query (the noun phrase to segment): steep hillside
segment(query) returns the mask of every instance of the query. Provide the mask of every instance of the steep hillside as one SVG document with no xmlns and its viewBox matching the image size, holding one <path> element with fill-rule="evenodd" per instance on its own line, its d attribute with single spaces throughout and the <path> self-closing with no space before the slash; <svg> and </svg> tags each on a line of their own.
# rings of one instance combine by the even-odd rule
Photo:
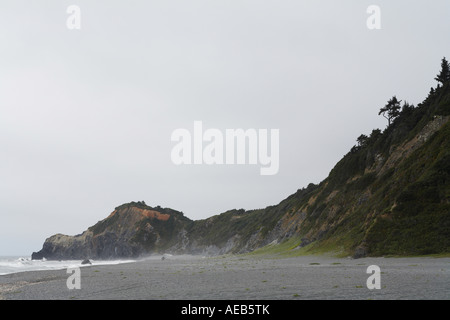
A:
<svg viewBox="0 0 450 320">
<path fill-rule="evenodd" d="M 191 224 L 187 237 L 195 240 L 194 245 L 180 247 L 184 249 L 209 246 L 209 252 L 230 252 L 235 253 L 248 252 L 269 244 L 280 244 L 289 239 L 289 246 L 279 246 L 284 250 L 296 250 L 303 247 L 313 250 L 332 250 L 356 257 L 387 254 L 410 255 L 450 252 L 450 189 L 449 185 L 450 165 L 450 85 L 446 85 L 431 91 L 426 100 L 417 107 L 404 104 L 400 113 L 385 130 L 373 130 L 370 135 L 358 138 L 358 143 L 331 171 L 328 177 L 318 185 L 311 184 L 274 206 L 259 210 L 234 210 Z"/>
<path fill-rule="evenodd" d="M 450 84 L 431 91 L 428 98 L 416 108 L 405 104 L 399 115 L 385 131 L 373 130 L 370 136 L 366 137 L 337 163 L 327 178 L 317 186 L 310 185 L 307 189 L 300 190 L 290 198 L 290 205 L 284 207 L 285 213 L 279 222 L 278 239 L 297 237 L 298 246 L 308 245 L 314 250 L 332 249 L 356 256 L 396 254 L 401 255 L 411 255 L 450 252 L 450 115 Z M 290 248 L 296 248 L 294 240 Z"/>
<path fill-rule="evenodd" d="M 324 250 L 332 250 L 356 257 L 368 255 L 377 256 L 390 254 L 403 255 L 450 253 L 450 75 L 446 75 L 444 82 L 436 88 L 432 88 L 428 97 L 416 107 L 405 103 L 401 106 L 396 98 L 389 101 L 389 124 L 385 130 L 374 129 L 369 136 L 363 135 L 357 138 L 357 143 L 334 167 L 327 178 L 318 185 L 312 184 L 298 191 L 276 205 L 257 210 L 231 210 L 204 220 L 192 221 L 176 210 L 149 207 L 142 203 L 131 203 L 117 207 L 111 215 L 77 236 L 54 235 L 46 240 L 42 250 L 32 255 L 36 260 L 44 257 L 48 259 L 133 257 L 145 254 L 162 252 L 212 254 L 249 252 L 268 245 L 275 246 L 290 252 Z"/>
</svg>

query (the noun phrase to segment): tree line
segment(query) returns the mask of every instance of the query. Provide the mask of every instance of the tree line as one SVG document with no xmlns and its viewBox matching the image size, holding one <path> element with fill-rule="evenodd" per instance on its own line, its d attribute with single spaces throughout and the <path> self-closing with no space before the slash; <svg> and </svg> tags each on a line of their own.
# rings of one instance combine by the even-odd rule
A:
<svg viewBox="0 0 450 320">
<path fill-rule="evenodd" d="M 385 106 L 381 107 L 379 111 L 378 115 L 382 115 L 388 122 L 388 129 L 394 121 L 402 115 L 407 115 L 414 111 L 415 106 L 410 104 L 405 101 L 402 105 L 402 100 L 399 100 L 395 95 L 389 99 Z M 442 88 L 450 84 L 450 65 L 446 58 L 444 57 L 441 62 L 441 69 L 434 79 L 438 82 L 437 87 L 430 89 L 429 97 L 433 96 L 434 94 Z M 351 153 L 354 153 L 363 147 L 371 144 L 379 138 L 382 133 L 381 129 L 374 129 L 369 136 L 362 134 L 356 139 L 357 143 L 351 150 Z"/>
<path fill-rule="evenodd" d="M 385 106 L 380 109 L 378 115 L 381 115 L 388 120 L 388 126 L 390 126 L 393 120 L 395 120 L 400 114 L 402 110 L 415 107 L 410 105 L 406 102 L 401 106 L 402 100 L 398 100 L 396 96 L 393 96 L 387 103 Z M 441 69 L 439 73 L 435 78 L 438 83 L 438 90 L 441 86 L 444 86 L 450 82 L 450 65 L 444 56 L 441 62 Z M 434 94 L 435 89 L 431 87 L 430 94 Z"/>
</svg>

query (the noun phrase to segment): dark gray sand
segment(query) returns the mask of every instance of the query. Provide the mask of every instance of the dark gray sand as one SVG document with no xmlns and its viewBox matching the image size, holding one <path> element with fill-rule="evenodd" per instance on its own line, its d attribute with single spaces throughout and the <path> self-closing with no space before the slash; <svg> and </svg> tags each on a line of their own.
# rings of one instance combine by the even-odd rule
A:
<svg viewBox="0 0 450 320">
<path fill-rule="evenodd" d="M 450 299 L 450 258 L 378 258 L 346 259 L 321 256 L 312 256 L 288 258 L 264 258 L 244 255 L 240 256 L 201 257 L 197 256 L 170 256 L 163 260 L 159 257 L 152 257 L 132 263 L 113 265 L 84 266 L 80 269 L 81 289 L 68 290 L 66 282 L 70 275 L 66 270 L 26 272 L 0 276 L 0 299 L 164 299 L 177 300 L 224 299 L 235 300 L 256 299 L 266 300 L 321 299 L 325 300 L 338 299 Z M 366 283 L 369 276 L 366 269 L 371 265 L 378 265 L 381 271 L 380 277 L 381 289 L 368 290 Z"/>
</svg>

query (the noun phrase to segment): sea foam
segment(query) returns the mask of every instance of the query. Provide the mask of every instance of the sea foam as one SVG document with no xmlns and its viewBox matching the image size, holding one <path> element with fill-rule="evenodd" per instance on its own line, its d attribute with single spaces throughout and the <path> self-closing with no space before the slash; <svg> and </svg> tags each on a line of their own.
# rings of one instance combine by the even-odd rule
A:
<svg viewBox="0 0 450 320">
<path fill-rule="evenodd" d="M 80 260 L 63 260 L 59 261 L 42 259 L 43 260 L 33 260 L 29 257 L 0 257 L 0 275 L 4 275 L 14 273 L 29 271 L 54 270 L 59 270 L 66 269 L 70 267 L 82 267 L 89 266 L 89 264 L 82 265 Z M 125 263 L 135 262 L 137 260 L 91 260 L 92 265 L 111 265 Z"/>
</svg>

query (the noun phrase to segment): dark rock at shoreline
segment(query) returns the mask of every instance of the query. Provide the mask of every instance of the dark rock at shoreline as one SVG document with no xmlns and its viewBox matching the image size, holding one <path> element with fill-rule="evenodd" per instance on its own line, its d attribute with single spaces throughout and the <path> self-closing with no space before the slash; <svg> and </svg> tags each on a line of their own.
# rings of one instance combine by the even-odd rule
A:
<svg viewBox="0 0 450 320">
<path fill-rule="evenodd" d="M 37 252 L 33 252 L 31 256 L 31 259 L 34 260 L 42 260 L 44 257 L 41 251 Z"/>
</svg>

